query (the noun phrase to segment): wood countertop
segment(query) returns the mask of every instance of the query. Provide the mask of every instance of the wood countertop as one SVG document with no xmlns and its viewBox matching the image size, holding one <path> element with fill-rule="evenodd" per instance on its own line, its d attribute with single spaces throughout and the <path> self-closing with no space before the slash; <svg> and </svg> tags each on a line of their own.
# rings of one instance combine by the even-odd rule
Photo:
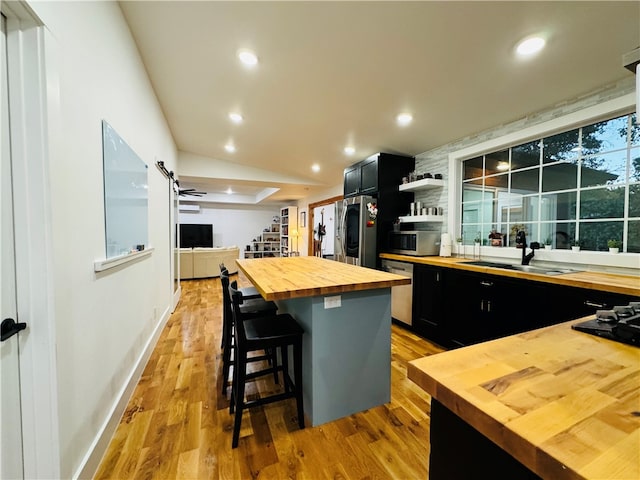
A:
<svg viewBox="0 0 640 480">
<path fill-rule="evenodd" d="M 333 295 L 346 292 L 383 288 L 412 283 L 410 278 L 373 269 L 346 264 L 313 256 L 302 257 L 279 257 L 256 259 L 236 259 L 239 268 L 252 283 L 266 300 L 280 300 L 293 298 L 326 295 Z"/>
<path fill-rule="evenodd" d="M 407 376 L 446 407 L 541 477 L 557 480 L 582 478 L 591 479 L 640 479 L 640 349 L 573 330 L 570 325 L 593 317 L 585 318 L 426 357 L 410 362 Z"/>
<path fill-rule="evenodd" d="M 549 275 L 490 267 L 471 265 L 467 264 L 472 260 L 456 257 L 441 257 L 435 256 L 421 257 L 384 253 L 379 258 L 464 270 L 548 283 L 623 294 L 640 297 L 640 276 L 607 273 L 590 271 L 579 271 L 558 275 Z"/>
</svg>

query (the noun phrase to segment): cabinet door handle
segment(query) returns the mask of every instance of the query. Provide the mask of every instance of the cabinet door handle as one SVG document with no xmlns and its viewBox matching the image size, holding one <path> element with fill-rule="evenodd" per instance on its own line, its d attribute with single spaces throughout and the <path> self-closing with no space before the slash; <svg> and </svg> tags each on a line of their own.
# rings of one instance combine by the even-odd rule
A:
<svg viewBox="0 0 640 480">
<path fill-rule="evenodd" d="M 485 286 L 489 287 L 493 286 L 493 282 L 487 281 L 482 281 L 479 283 L 483 286 Z"/>
<path fill-rule="evenodd" d="M 605 309 L 606 307 L 606 305 L 599 303 L 594 302 L 587 300 L 584 303 L 585 306 L 601 309 Z"/>
<path fill-rule="evenodd" d="M 491 312 L 491 301 L 487 301 L 487 312 Z"/>
<path fill-rule="evenodd" d="M 484 300 L 481 300 L 480 307 L 480 311 L 484 311 Z"/>
<path fill-rule="evenodd" d="M 440 282 L 440 272 L 436 272 L 436 282 Z"/>
</svg>

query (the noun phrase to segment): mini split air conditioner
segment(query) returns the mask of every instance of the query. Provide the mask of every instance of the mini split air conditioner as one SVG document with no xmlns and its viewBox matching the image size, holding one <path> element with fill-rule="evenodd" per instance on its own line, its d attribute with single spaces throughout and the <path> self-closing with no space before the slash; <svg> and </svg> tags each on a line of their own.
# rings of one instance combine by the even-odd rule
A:
<svg viewBox="0 0 640 480">
<path fill-rule="evenodd" d="M 199 213 L 200 211 L 200 206 L 198 205 L 179 205 L 179 210 L 180 212 L 191 213 Z"/>
</svg>

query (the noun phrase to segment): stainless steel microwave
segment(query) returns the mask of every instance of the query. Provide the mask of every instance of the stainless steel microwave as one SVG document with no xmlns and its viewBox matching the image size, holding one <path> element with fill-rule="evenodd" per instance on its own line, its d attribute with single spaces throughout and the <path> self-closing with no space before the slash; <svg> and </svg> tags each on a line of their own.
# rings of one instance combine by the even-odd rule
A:
<svg viewBox="0 0 640 480">
<path fill-rule="evenodd" d="M 428 231 L 393 231 L 389 233 L 389 240 L 390 252 L 394 253 L 417 256 L 421 256 L 438 255 L 440 247 L 440 232 Z"/>
</svg>

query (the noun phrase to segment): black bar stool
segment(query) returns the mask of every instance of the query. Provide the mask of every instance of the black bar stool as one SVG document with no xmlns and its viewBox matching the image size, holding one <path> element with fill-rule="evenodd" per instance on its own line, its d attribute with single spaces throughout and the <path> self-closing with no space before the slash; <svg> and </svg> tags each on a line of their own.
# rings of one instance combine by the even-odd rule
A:
<svg viewBox="0 0 640 480">
<path fill-rule="evenodd" d="M 243 410 L 249 408 L 292 398 L 296 399 L 299 428 L 304 429 L 304 415 L 302 391 L 302 338 L 304 331 L 290 314 L 273 314 L 266 316 L 254 318 L 247 318 L 241 308 L 243 301 L 242 293 L 230 284 L 229 290 L 232 301 L 232 310 L 234 318 L 234 327 L 235 337 L 234 356 L 235 360 L 230 409 L 230 413 L 235 413 L 232 444 L 232 448 L 236 448 L 238 443 Z M 282 372 L 284 392 L 249 401 L 244 398 L 246 381 L 271 373 L 275 368 L 276 372 Z M 264 370 L 247 373 L 247 363 L 250 359 L 249 353 L 258 350 L 279 349 L 282 362 Z M 294 381 L 289 377 L 288 362 L 288 347 L 293 346 L 294 376 Z"/>
<path fill-rule="evenodd" d="M 223 271 L 220 276 L 222 288 L 223 304 L 222 341 L 222 361 L 223 365 L 222 380 L 222 394 L 226 395 L 229 378 L 230 365 L 234 365 L 235 359 L 231 361 L 231 353 L 234 341 L 233 328 L 234 317 L 233 317 L 231 299 L 229 291 L 230 284 L 228 271 Z M 252 298 L 244 300 L 240 308 L 246 318 L 254 318 L 260 316 L 277 314 L 277 305 L 271 301 L 265 301 L 260 295 L 259 298 Z M 264 356 L 252 357 L 249 361 L 257 361 L 267 359 L 273 364 L 275 364 L 275 351 L 268 351 Z M 274 371 L 274 378 L 277 382 L 277 372 Z M 231 282 L 237 289 L 237 281 Z"/>
<path fill-rule="evenodd" d="M 243 298 L 247 299 L 251 299 L 255 298 L 262 299 L 262 297 L 255 287 L 245 287 L 240 289 L 243 293 Z M 219 264 L 221 278 L 222 280 L 222 275 L 225 274 L 229 277 L 229 272 L 223 262 Z M 223 333 L 221 341 L 221 348 L 225 349 L 224 348 L 226 341 L 227 340 L 225 336 L 226 332 L 223 327 Z M 224 292 L 228 292 L 228 288 L 223 286 L 223 298 L 224 296 Z M 230 299 L 229 302 L 230 305 Z"/>
<path fill-rule="evenodd" d="M 243 297 L 246 301 L 246 299 L 255 298 L 262 298 L 261 294 L 258 291 L 255 287 L 251 286 L 252 287 L 243 287 L 239 289 L 243 292 Z M 224 264 L 225 263 L 221 263 L 219 266 L 221 274 L 225 271 L 226 271 L 228 275 L 228 270 Z"/>
</svg>

